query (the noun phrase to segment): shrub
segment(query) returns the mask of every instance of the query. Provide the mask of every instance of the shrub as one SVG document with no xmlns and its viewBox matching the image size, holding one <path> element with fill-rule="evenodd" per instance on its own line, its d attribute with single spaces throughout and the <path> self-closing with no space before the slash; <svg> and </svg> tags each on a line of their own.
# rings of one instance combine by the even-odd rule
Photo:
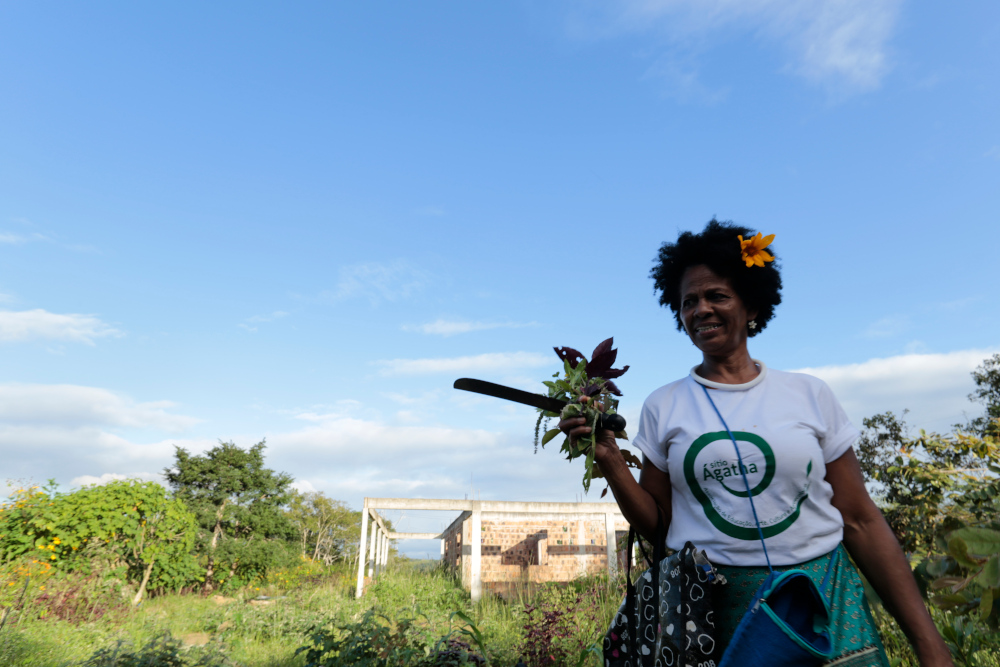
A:
<svg viewBox="0 0 1000 667">
<path fill-rule="evenodd" d="M 215 644 L 204 647 L 185 648 L 180 640 L 172 637 L 168 632 L 154 638 L 150 642 L 138 649 L 133 648 L 128 642 L 119 641 L 112 647 L 99 650 L 84 662 L 80 663 L 80 667 L 231 667 L 234 663 L 228 659 L 220 645 Z"/>
<path fill-rule="evenodd" d="M 403 616 L 394 620 L 373 609 L 368 609 L 358 621 L 334 626 L 313 628 L 308 644 L 297 649 L 296 654 L 305 653 L 306 659 L 305 667 L 402 667 L 425 659 L 430 653 L 424 640 L 415 624 L 415 618 Z"/>
<path fill-rule="evenodd" d="M 152 482 L 113 481 L 107 485 L 85 487 L 69 494 L 57 493 L 52 482 L 45 489 L 34 486 L 17 489 L 8 502 L 0 506 L 0 560 L 9 562 L 29 558 L 66 572 L 75 571 L 87 574 L 99 570 L 133 585 L 137 591 L 134 601 L 138 603 L 147 588 L 161 590 L 178 589 L 197 576 L 196 564 L 191 554 L 195 530 L 194 518 L 181 501 L 169 497 L 163 487 Z"/>
</svg>

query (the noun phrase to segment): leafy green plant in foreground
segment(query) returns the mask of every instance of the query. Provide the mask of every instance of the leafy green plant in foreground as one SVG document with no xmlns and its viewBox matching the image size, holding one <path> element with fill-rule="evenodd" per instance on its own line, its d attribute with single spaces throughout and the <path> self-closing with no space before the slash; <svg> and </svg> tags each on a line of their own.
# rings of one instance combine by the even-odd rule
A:
<svg viewBox="0 0 1000 667">
<path fill-rule="evenodd" d="M 961 615 L 976 614 L 982 622 L 995 632 L 1000 628 L 1000 531 L 985 528 L 967 527 L 952 532 L 948 535 L 946 556 L 928 558 L 923 564 L 927 574 L 935 578 L 930 584 L 930 589 L 937 592 L 930 599 L 939 608 Z"/>
<path fill-rule="evenodd" d="M 185 648 L 182 642 L 168 633 L 164 633 L 137 649 L 124 640 L 120 640 L 113 646 L 97 651 L 88 659 L 80 663 L 80 667 L 230 667 L 235 665 L 225 654 L 221 647 L 217 644 L 204 647 Z"/>
<path fill-rule="evenodd" d="M 419 632 L 413 617 L 403 616 L 393 619 L 373 609 L 369 609 L 355 622 L 314 628 L 309 639 L 310 643 L 297 649 L 296 654 L 305 653 L 306 667 L 389 667 L 410 665 L 426 657 L 429 653 L 426 643 Z"/>
</svg>

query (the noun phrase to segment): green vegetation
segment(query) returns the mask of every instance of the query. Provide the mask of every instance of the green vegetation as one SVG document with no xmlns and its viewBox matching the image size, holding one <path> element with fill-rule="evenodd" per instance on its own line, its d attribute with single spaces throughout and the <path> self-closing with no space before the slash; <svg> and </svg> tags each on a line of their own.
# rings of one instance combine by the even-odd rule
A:
<svg viewBox="0 0 1000 667">
<path fill-rule="evenodd" d="M 263 441 L 246 451 L 226 442 L 198 457 L 178 449 L 176 466 L 166 471 L 173 493 L 151 482 L 121 481 L 60 494 L 53 486 L 19 488 L 0 508 L 0 665 L 22 667 L 278 667 L 515 665 L 520 659 L 531 667 L 600 665 L 596 647 L 623 596 L 624 582 L 601 577 L 516 589 L 505 600 L 491 595 L 474 605 L 451 573 L 426 561 L 410 562 L 400 558 L 356 600 L 354 587 L 359 513 L 320 494 L 291 492 L 289 476 L 264 468 Z M 909 435 L 904 421 L 889 412 L 866 420 L 858 456 L 892 528 L 909 555 L 934 618 L 960 667 L 1000 667 L 1000 426 L 1000 355 L 995 355 L 973 373 L 977 389 L 970 398 L 985 403 L 987 418 L 976 418 L 947 435 Z M 870 591 L 875 616 L 894 667 L 917 666 L 906 639 Z"/>
<path fill-rule="evenodd" d="M 271 567 L 287 559 L 286 541 L 295 536 L 295 527 L 282 509 L 288 501 L 292 477 L 286 473 L 277 473 L 264 467 L 263 453 L 265 442 L 261 442 L 244 451 L 231 442 L 224 442 L 200 456 L 193 456 L 181 448 L 176 448 L 176 466 L 165 470 L 164 474 L 176 497 L 187 505 L 196 515 L 199 528 L 196 543 L 197 551 L 204 559 L 203 588 L 209 592 L 219 586 L 249 583 L 264 576 Z"/>
</svg>

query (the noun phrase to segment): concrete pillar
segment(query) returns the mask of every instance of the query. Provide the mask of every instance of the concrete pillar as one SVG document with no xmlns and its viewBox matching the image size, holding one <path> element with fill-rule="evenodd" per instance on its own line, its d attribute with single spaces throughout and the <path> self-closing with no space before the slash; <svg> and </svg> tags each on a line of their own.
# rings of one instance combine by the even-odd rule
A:
<svg viewBox="0 0 1000 667">
<path fill-rule="evenodd" d="M 445 560 L 445 540 L 441 538 L 440 543 L 440 549 L 441 561 Z"/>
<path fill-rule="evenodd" d="M 606 539 L 606 551 L 609 577 L 614 578 L 617 572 L 617 553 L 615 541 L 616 534 L 615 527 L 615 515 L 612 513 L 605 513 Z"/>
<path fill-rule="evenodd" d="M 367 542 L 368 522 L 367 499 L 362 514 L 361 532 L 359 543 L 357 583 L 356 590 L 356 598 L 362 597 L 364 581 L 364 572 L 367 559 L 366 540 Z"/>
<path fill-rule="evenodd" d="M 387 534 L 383 538 L 381 560 L 380 558 L 381 569 L 384 570 L 387 566 L 390 541 Z"/>
<path fill-rule="evenodd" d="M 483 541 L 482 534 L 481 511 L 479 509 L 479 501 L 473 502 L 473 509 L 471 517 L 471 538 L 470 542 L 471 552 L 471 598 L 472 602 L 476 602 L 480 600 L 482 595 L 481 558 L 482 544 Z"/>
<path fill-rule="evenodd" d="M 371 523 L 370 549 L 369 554 L 369 558 L 368 577 L 374 577 L 375 573 L 375 557 L 376 553 L 379 530 L 378 524 L 373 515 Z M 366 513 L 371 511 L 366 509 Z"/>
</svg>

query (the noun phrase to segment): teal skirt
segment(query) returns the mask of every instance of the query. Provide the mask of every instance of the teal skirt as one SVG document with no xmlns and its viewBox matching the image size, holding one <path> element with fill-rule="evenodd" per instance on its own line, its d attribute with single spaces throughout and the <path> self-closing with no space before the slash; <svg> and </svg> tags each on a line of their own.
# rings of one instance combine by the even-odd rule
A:
<svg viewBox="0 0 1000 667">
<path fill-rule="evenodd" d="M 831 632 L 835 656 L 827 665 L 839 667 L 890 667 L 873 620 L 859 575 L 842 544 L 835 551 L 802 564 L 774 568 L 777 572 L 800 568 L 808 573 L 816 585 L 820 587 L 834 553 L 841 552 L 834 567 L 827 592 L 831 605 Z M 717 566 L 717 571 L 725 577 L 727 584 L 715 587 L 714 602 L 717 639 L 723 647 L 727 646 L 738 624 L 749 607 L 750 601 L 768 574 L 767 567 Z"/>
</svg>

